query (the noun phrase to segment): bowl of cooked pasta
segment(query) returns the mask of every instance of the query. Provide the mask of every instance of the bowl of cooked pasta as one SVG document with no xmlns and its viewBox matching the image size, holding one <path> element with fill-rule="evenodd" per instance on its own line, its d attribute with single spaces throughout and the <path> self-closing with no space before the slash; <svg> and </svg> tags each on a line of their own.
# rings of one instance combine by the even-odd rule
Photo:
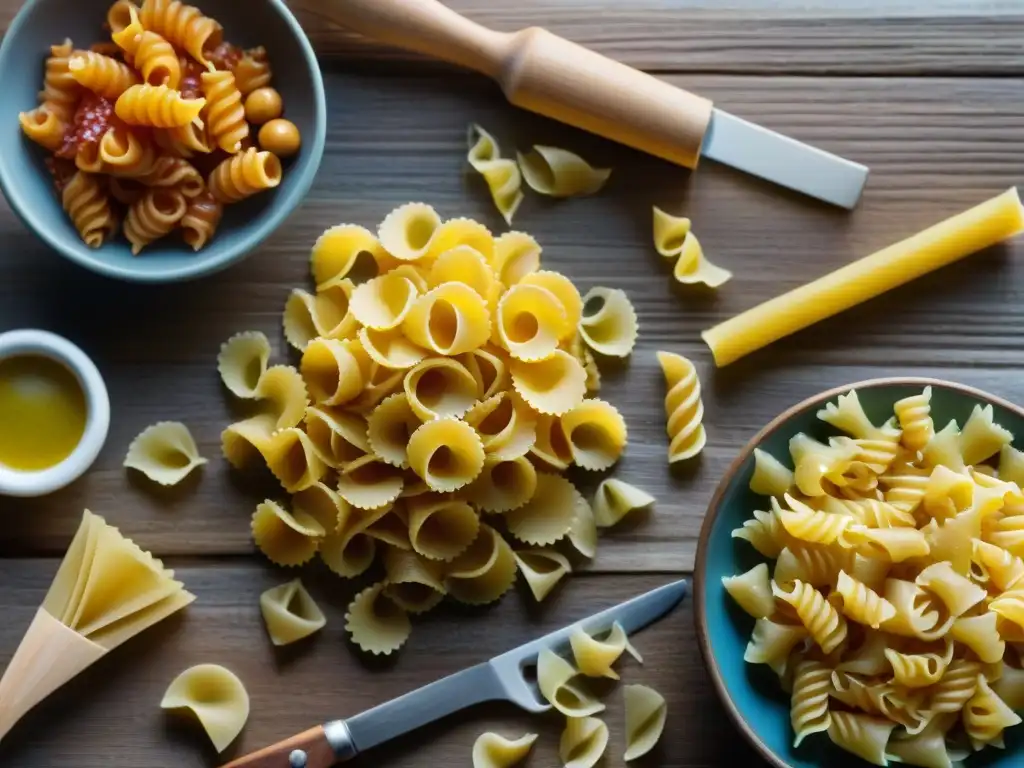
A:
<svg viewBox="0 0 1024 768">
<path fill-rule="evenodd" d="M 166 282 L 197 277 L 222 269 L 252 252 L 299 204 L 310 187 L 322 155 L 326 129 L 325 95 L 320 71 L 310 43 L 282 0 L 204 0 L 196 7 L 174 0 L 28 0 L 11 24 L 0 46 L 0 186 L 13 210 L 38 237 L 72 261 L 108 276 L 143 282 Z"/>
<path fill-rule="evenodd" d="M 950 382 L 913 377 L 863 381 L 811 397 L 777 417 L 751 440 L 725 474 L 709 506 L 699 541 L 695 569 L 695 616 L 701 652 L 717 692 L 737 727 L 768 762 L 779 768 L 828 768 L 897 762 L 920 766 L 947 766 L 974 755 L 967 763 L 1004 768 L 1021 765 L 1024 744 L 1024 597 L 1024 409 L 985 392 Z"/>
</svg>

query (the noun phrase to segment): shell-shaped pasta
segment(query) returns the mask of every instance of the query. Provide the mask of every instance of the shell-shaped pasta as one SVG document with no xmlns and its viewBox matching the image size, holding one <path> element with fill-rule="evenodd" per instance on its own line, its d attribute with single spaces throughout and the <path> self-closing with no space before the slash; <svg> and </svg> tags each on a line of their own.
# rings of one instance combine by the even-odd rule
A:
<svg viewBox="0 0 1024 768">
<path fill-rule="evenodd" d="M 655 206 L 653 206 L 653 240 L 655 249 L 659 254 L 667 259 L 676 259 L 682 251 L 684 240 L 691 230 L 691 222 L 689 218 L 673 216 Z"/>
<path fill-rule="evenodd" d="M 118 222 L 110 204 L 109 198 L 96 176 L 79 171 L 69 179 L 62 192 L 62 205 L 85 244 L 93 248 L 98 248 L 116 231 Z"/>
<path fill-rule="evenodd" d="M 536 601 L 541 602 L 561 580 L 565 576 L 572 571 L 571 565 L 565 556 L 553 549 L 532 549 L 516 551 L 515 556 L 519 569 Z"/>
<path fill-rule="evenodd" d="M 955 472 L 965 472 L 966 466 L 961 451 L 961 432 L 955 420 L 951 420 L 943 429 L 936 432 L 929 441 L 921 452 L 922 457 L 925 464 L 932 467 L 942 465 Z"/>
<path fill-rule="evenodd" d="M 637 661 L 642 663 L 642 658 L 630 642 L 621 624 L 615 622 L 605 639 L 600 640 L 578 627 L 570 636 L 570 644 L 575 662 L 580 673 L 589 677 L 604 677 L 616 680 L 620 679 L 618 674 L 612 667 L 624 651 L 628 651 Z"/>
<path fill-rule="evenodd" d="M 512 360 L 509 364 L 513 385 L 517 394 L 532 408 L 539 413 L 556 416 L 561 416 L 582 402 L 586 393 L 586 373 L 576 358 L 562 350 L 556 350 L 551 356 L 541 361 L 531 362 Z"/>
<path fill-rule="evenodd" d="M 277 365 L 267 369 L 258 381 L 255 393 L 256 398 L 267 403 L 265 414 L 274 419 L 275 429 L 280 430 L 297 426 L 303 419 L 308 402 L 306 387 L 300 373 L 293 366 Z"/>
<path fill-rule="evenodd" d="M 179 223 L 182 230 L 184 240 L 194 251 L 198 251 L 210 242 L 218 227 L 224 211 L 223 204 L 215 200 L 211 194 L 205 190 L 198 195 L 190 199 L 185 214 Z"/>
<path fill-rule="evenodd" d="M 824 408 L 818 411 L 817 418 L 858 439 L 881 438 L 895 434 L 895 428 L 888 424 L 881 427 L 876 427 L 867 416 L 855 389 L 845 394 L 839 395 L 835 403 L 827 403 Z"/>
<path fill-rule="evenodd" d="M 532 463 L 524 456 L 505 460 L 488 457 L 479 476 L 466 490 L 466 498 L 483 512 L 500 513 L 507 512 L 521 507 L 532 499 L 535 494 L 537 486 L 537 473 Z"/>
<path fill-rule="evenodd" d="M 493 732 L 485 732 L 475 740 L 472 753 L 473 768 L 510 768 L 524 759 L 529 753 L 537 738 L 537 734 L 528 733 L 517 739 L 513 740 Z"/>
<path fill-rule="evenodd" d="M 343 339 L 355 336 L 358 324 L 350 310 L 350 298 L 355 286 L 349 280 L 343 278 L 326 286 L 321 286 L 315 296 L 299 289 L 292 290 L 286 303 L 282 323 L 285 337 L 294 348 L 303 351 L 311 340 L 318 337 Z"/>
<path fill-rule="evenodd" d="M 778 558 L 783 548 L 789 544 L 792 538 L 783 526 L 778 515 L 772 511 L 756 510 L 752 513 L 752 518 L 744 522 L 742 526 L 732 531 L 731 537 L 746 540 L 761 554 L 769 558 Z"/>
<path fill-rule="evenodd" d="M 744 573 L 729 577 L 722 577 L 722 585 L 737 604 L 747 613 L 756 619 L 766 618 L 775 613 L 775 600 L 772 589 L 768 565 L 764 563 L 760 563 Z"/>
<path fill-rule="evenodd" d="M 466 550 L 478 535 L 480 525 L 478 515 L 469 504 L 458 499 L 430 494 L 425 494 L 409 500 L 409 538 L 413 549 L 419 554 L 431 560 L 450 561 Z"/>
<path fill-rule="evenodd" d="M 967 578 L 955 572 L 948 562 L 936 562 L 921 571 L 915 582 L 937 596 L 945 605 L 950 614 L 955 617 L 960 616 L 986 597 L 986 591 L 973 583 Z"/>
<path fill-rule="evenodd" d="M 606 751 L 609 738 L 609 732 L 606 724 L 598 718 L 590 717 L 576 717 L 570 716 L 562 733 L 559 744 L 559 757 L 564 768 L 591 768 L 598 763 Z"/>
<path fill-rule="evenodd" d="M 338 478 L 338 494 L 350 504 L 360 509 L 376 509 L 391 504 L 402 492 L 404 480 L 400 471 L 377 457 L 369 455 L 353 461 L 344 467 Z"/>
<path fill-rule="evenodd" d="M 258 151 L 255 147 L 251 147 L 224 160 L 209 174 L 207 186 L 216 199 L 224 203 L 237 202 L 264 190 L 278 187 L 282 178 L 282 169 L 280 159 L 269 151 Z"/>
<path fill-rule="evenodd" d="M 1024 576 L 1024 560 L 1001 548 L 975 538 L 973 542 L 973 560 L 984 567 L 993 586 L 1001 592 L 1009 590 Z"/>
<path fill-rule="evenodd" d="M 207 463 L 206 459 L 200 456 L 195 441 L 186 425 L 180 422 L 159 422 L 148 427 L 133 440 L 129 447 L 123 466 L 135 469 L 158 484 L 166 486 L 174 485 L 181 481 L 196 468 Z"/>
<path fill-rule="evenodd" d="M 895 682 L 908 688 L 923 688 L 937 683 L 941 678 L 952 660 L 953 650 L 953 641 L 947 637 L 942 649 L 927 653 L 902 653 L 892 648 L 886 650 L 885 655 L 892 667 Z"/>
<path fill-rule="evenodd" d="M 171 233 L 185 215 L 188 207 L 188 200 L 179 189 L 149 188 L 139 200 L 130 207 L 124 222 L 124 233 L 131 245 L 132 253 L 137 255 L 146 246 Z"/>
<path fill-rule="evenodd" d="M 607 478 L 600 483 L 595 493 L 593 501 L 593 511 L 597 526 L 603 528 L 613 526 L 631 512 L 647 508 L 654 504 L 656 499 L 645 491 L 623 481 L 613 478 Z"/>
<path fill-rule="evenodd" d="M 634 760 L 650 752 L 661 738 L 667 717 L 667 704 L 663 696 L 652 688 L 642 685 L 629 685 L 624 687 L 626 746 L 624 757 L 626 761 Z"/>
<path fill-rule="evenodd" d="M 960 448 L 964 464 L 970 465 L 978 464 L 999 452 L 1013 441 L 1014 437 L 1010 431 L 994 422 L 994 407 L 989 404 L 984 406 L 976 405 L 964 426 L 960 436 Z"/>
<path fill-rule="evenodd" d="M 893 563 L 898 563 L 910 559 L 928 555 L 931 550 L 926 535 L 922 531 L 910 528 L 870 529 L 860 525 L 852 525 L 849 530 L 848 540 L 853 543 L 859 553 L 883 559 Z"/>
<path fill-rule="evenodd" d="M 598 533 L 593 511 L 590 505 L 579 491 L 574 489 L 575 500 L 573 518 L 567 538 L 572 546 L 582 555 L 587 558 L 593 558 L 596 553 Z"/>
<path fill-rule="evenodd" d="M 238 737 L 248 720 L 250 709 L 249 696 L 242 682 L 234 673 L 222 666 L 213 664 L 202 664 L 186 669 L 173 680 L 164 695 L 160 707 L 165 710 L 188 710 L 194 715 L 207 734 L 218 753 L 222 752 Z"/>
<path fill-rule="evenodd" d="M 363 391 L 365 384 L 364 372 L 358 361 L 347 346 L 336 339 L 322 338 L 314 338 L 304 349 L 300 363 L 300 371 L 314 403 L 332 406 L 343 404 L 352 400 Z"/>
<path fill-rule="evenodd" d="M 990 664 L 999 662 L 1003 659 L 1005 651 L 1005 643 L 999 633 L 997 625 L 999 616 L 993 612 L 987 612 L 977 616 L 957 618 L 950 631 L 950 637 L 970 649 L 983 663 Z"/>
<path fill-rule="evenodd" d="M 828 730 L 832 722 L 829 710 L 829 695 L 831 687 L 831 670 L 821 662 L 810 660 L 803 660 L 796 665 L 791 698 L 790 717 L 794 733 L 794 747 L 798 747 L 807 736 Z"/>
<path fill-rule="evenodd" d="M 885 750 L 891 734 L 897 724 L 886 719 L 859 714 L 835 711 L 831 715 L 831 723 L 827 730 L 830 740 L 839 747 L 875 765 L 887 765 Z"/>
<path fill-rule="evenodd" d="M 484 449 L 479 436 L 473 428 L 464 422 L 450 417 L 445 417 L 424 423 L 410 437 L 407 448 L 410 467 L 431 489 L 441 492 L 450 492 L 466 486 L 478 477 L 483 468 L 485 457 Z"/>
<path fill-rule="evenodd" d="M 611 169 L 595 168 L 578 155 L 567 150 L 552 146 L 534 145 L 527 154 L 517 153 L 518 165 L 523 178 L 531 189 L 541 194 L 554 197 L 568 197 L 594 194 L 602 188 L 611 174 Z"/>
<path fill-rule="evenodd" d="M 788 509 L 782 506 L 778 500 L 773 497 L 771 501 L 774 514 L 777 515 L 782 526 L 789 535 L 802 542 L 829 545 L 835 543 L 843 547 L 849 547 L 848 537 L 850 528 L 856 521 L 847 515 L 831 513 L 814 509 L 787 493 L 784 497 Z M 864 536 L 877 532 L 865 530 Z"/>
<path fill-rule="evenodd" d="M 19 122 L 23 132 L 28 138 L 50 151 L 55 152 L 61 148 L 69 124 L 57 113 L 46 106 L 41 105 L 31 110 L 19 113 Z"/>
<path fill-rule="evenodd" d="M 695 367 L 691 361 L 680 355 L 659 350 L 657 357 L 663 372 L 668 390 L 665 399 L 666 431 L 670 439 L 667 460 L 671 463 L 691 458 L 702 451 L 706 442 L 706 434 L 703 422 L 704 408 L 701 396 L 701 385 Z"/>
<path fill-rule="evenodd" d="M 817 587 L 831 587 L 835 585 L 842 570 L 852 567 L 854 559 L 849 551 L 839 548 L 825 547 L 793 541 L 782 549 L 774 566 L 773 579 L 780 584 L 789 583 L 797 579 Z"/>
<path fill-rule="evenodd" d="M 241 150 L 243 141 L 249 136 L 249 127 L 242 104 L 242 96 L 236 84 L 234 75 L 227 71 L 202 72 L 201 79 L 202 91 L 206 101 L 205 114 L 208 134 L 211 140 L 224 151 L 233 154 Z"/>
<path fill-rule="evenodd" d="M 345 627 L 353 643 L 366 652 L 376 655 L 389 655 L 400 648 L 411 634 L 411 624 L 407 613 L 383 593 L 387 582 L 379 582 L 358 593 L 348 607 L 345 617 L 346 623 Z"/>
<path fill-rule="evenodd" d="M 268 367 L 271 351 L 270 342 L 262 332 L 246 331 L 234 335 L 222 344 L 217 359 L 217 367 L 222 381 L 227 389 L 238 398 L 255 399 L 258 384 Z"/>
<path fill-rule="evenodd" d="M 384 564 L 388 582 L 383 593 L 408 613 L 421 614 L 435 607 L 443 598 L 445 591 L 443 580 L 444 567 L 442 563 L 427 559 L 415 552 L 389 546 L 384 557 Z"/>
<path fill-rule="evenodd" d="M 536 440 L 529 452 L 530 456 L 541 461 L 548 467 L 559 470 L 566 470 L 572 462 L 572 456 L 562 430 L 559 417 L 545 414 L 540 414 L 537 418 Z"/>
<path fill-rule="evenodd" d="M 814 641 L 826 654 L 834 651 L 847 637 L 847 623 L 832 604 L 828 602 L 822 593 L 808 584 L 795 580 L 788 588 L 772 583 L 772 591 L 775 597 L 790 605 Z"/>
<path fill-rule="evenodd" d="M 383 219 L 378 228 L 378 240 L 390 255 L 401 261 L 414 262 L 424 258 L 428 252 L 435 234 L 442 225 L 442 219 L 432 207 L 423 203 L 406 203 L 394 209 Z"/>
<path fill-rule="evenodd" d="M 896 615 L 886 623 L 883 629 L 893 634 L 915 637 L 927 641 L 935 641 L 945 636 L 953 625 L 954 617 L 950 616 L 941 601 L 923 589 L 920 585 L 902 579 L 888 578 L 885 583 L 884 596 L 896 609 Z"/>
<path fill-rule="evenodd" d="M 960 659 L 956 659 L 951 662 L 941 680 L 931 689 L 928 704 L 929 709 L 937 715 L 942 714 L 960 713 L 977 690 L 979 679 L 983 679 L 982 672 L 982 666 L 979 662 Z"/>
<path fill-rule="evenodd" d="M 328 468 L 306 433 L 301 428 L 289 427 L 278 431 L 274 434 L 264 455 L 268 467 L 287 492 L 294 493 L 308 488 L 320 480 L 326 473 Z M 304 410 L 305 403 L 300 412 Z"/>
<path fill-rule="evenodd" d="M 575 489 L 571 482 L 561 476 L 538 471 L 536 492 L 526 504 L 505 514 L 505 519 L 510 533 L 521 541 L 536 546 L 546 546 L 554 543 L 565 536 L 572 526 L 574 514 L 575 496 Z"/>
<path fill-rule="evenodd" d="M 72 77 L 80 84 L 98 95 L 111 100 L 118 99 L 128 88 L 139 83 L 139 77 L 133 69 L 117 59 L 92 51 L 76 52 L 69 60 L 68 69 Z"/>
<path fill-rule="evenodd" d="M 1006 728 L 1020 724 L 1022 720 L 992 689 L 983 675 L 978 675 L 976 692 L 967 702 L 964 708 L 962 720 L 965 730 L 977 749 L 998 739 Z"/>
<path fill-rule="evenodd" d="M 749 484 L 750 490 L 760 495 L 769 496 L 780 496 L 790 491 L 794 482 L 794 473 L 775 457 L 759 448 L 755 448 L 753 453 L 754 463 L 754 468 Z"/>
<path fill-rule="evenodd" d="M 584 469 L 595 471 L 607 469 L 617 462 L 625 448 L 627 440 L 627 432 L 625 420 L 614 406 L 603 400 L 594 398 L 585 400 L 561 416 L 560 423 L 574 463 Z"/>
<path fill-rule="evenodd" d="M 301 565 L 313 558 L 318 546 L 318 541 L 326 533 L 321 525 L 308 514 L 298 511 L 293 514 L 276 502 L 266 500 L 257 506 L 251 521 L 251 528 L 255 544 L 276 565 L 288 567 Z"/>
<path fill-rule="evenodd" d="M 893 407 L 896 416 L 903 431 L 901 440 L 904 446 L 910 450 L 915 451 L 922 450 L 934 434 L 934 428 L 930 403 L 933 389 L 928 385 L 918 395 L 912 395 L 897 401 Z"/>
<path fill-rule="evenodd" d="M 510 461 L 525 455 L 535 443 L 537 423 L 536 416 L 522 401 L 507 392 L 502 392 L 473 406 L 465 415 L 465 421 L 478 431 L 489 459 L 496 461 Z"/>
<path fill-rule="evenodd" d="M 351 297 L 350 305 L 354 318 L 363 325 L 374 330 L 388 330 L 399 326 L 407 315 L 418 295 L 418 290 L 413 282 L 397 273 L 392 272 L 374 278 L 356 287 Z"/>
<path fill-rule="evenodd" d="M 454 356 L 474 350 L 487 342 L 491 334 L 491 323 L 487 307 L 482 297 L 466 284 L 459 282 L 450 282 L 439 285 L 414 301 L 402 321 L 403 332 L 413 342 L 438 354 Z"/>
<path fill-rule="evenodd" d="M 579 682 L 574 680 L 580 673 L 567 661 L 549 649 L 540 650 L 537 661 L 537 682 L 544 699 L 560 712 L 570 718 L 581 718 L 593 715 L 604 710 L 605 706 Z"/>
<path fill-rule="evenodd" d="M 486 226 L 472 219 L 466 218 L 453 218 L 445 221 L 436 229 L 430 243 L 427 258 L 431 260 L 436 259 L 451 250 L 470 249 L 484 258 L 486 264 L 491 265 L 494 259 L 495 243 L 494 236 Z M 437 282 L 446 282 L 449 280 L 441 280 Z"/>
<path fill-rule="evenodd" d="M 839 602 L 838 606 L 845 616 L 857 622 L 876 629 L 895 616 L 896 610 L 894 606 L 869 587 L 849 576 L 845 571 L 840 571 L 833 595 L 837 596 L 833 602 Z"/>
<path fill-rule="evenodd" d="M 367 438 L 374 454 L 393 466 L 408 467 L 407 447 L 410 436 L 422 423 L 410 407 L 407 396 L 403 391 L 387 397 L 376 406 L 367 421 Z"/>
<path fill-rule="evenodd" d="M 311 273 L 316 285 L 321 285 L 334 279 L 349 278 L 354 282 L 361 282 L 384 273 L 393 266 L 394 261 L 379 242 L 375 234 L 363 227 L 351 224 L 342 224 L 328 228 L 318 237 L 311 251 L 310 260 Z"/>
<path fill-rule="evenodd" d="M 130 125 L 136 125 L 160 128 L 168 128 L 185 126 L 195 121 L 201 122 L 199 115 L 206 103 L 204 98 L 188 99 L 183 97 L 180 92 L 165 85 L 156 86 L 145 84 L 135 84 L 128 87 L 118 96 L 115 105 L 115 112 L 119 118 Z"/>
<path fill-rule="evenodd" d="M 459 245 L 441 253 L 432 263 L 427 277 L 428 285 L 432 288 L 451 282 L 461 282 L 473 290 L 490 306 L 494 305 L 500 292 L 501 288 L 492 269 L 485 258 L 479 251 L 468 245 Z"/>
<path fill-rule="evenodd" d="M 593 287 L 583 298 L 583 308 L 578 330 L 585 343 L 593 350 L 600 354 L 613 357 L 626 357 L 632 352 L 638 333 L 639 325 L 635 311 L 626 293 L 622 290 L 603 287 Z"/>
<path fill-rule="evenodd" d="M 532 236 L 523 232 L 512 231 L 504 234 L 494 240 L 494 255 L 492 265 L 500 283 L 506 286 L 517 284 L 523 277 L 540 269 L 542 248 Z"/>
<path fill-rule="evenodd" d="M 529 362 L 542 360 L 550 356 L 556 349 L 560 340 L 568 336 L 572 330 L 565 307 L 556 295 L 546 288 L 536 285 L 520 283 L 507 290 L 497 304 L 495 322 L 498 341 L 514 358 Z"/>
<path fill-rule="evenodd" d="M 326 618 L 299 579 L 265 590 L 260 597 L 260 608 L 271 642 L 276 646 L 284 646 L 306 638 L 326 626 Z"/>
<path fill-rule="evenodd" d="M 516 577 L 516 561 L 511 547 L 492 527 L 481 523 L 479 534 L 470 547 L 448 565 L 446 580 L 446 586 L 450 595 L 460 602 L 471 604 L 484 604 L 494 602 L 511 589 Z"/>
<path fill-rule="evenodd" d="M 489 188 L 495 205 L 507 224 L 511 224 L 512 219 L 523 199 L 522 184 L 522 175 L 515 161 L 501 157 L 500 147 L 495 139 L 477 124 L 470 124 L 468 132 L 468 145 L 467 161 L 476 172 L 482 175 Z"/>
<path fill-rule="evenodd" d="M 744 654 L 744 662 L 769 665 L 777 674 L 781 674 L 788 662 L 791 653 L 796 646 L 809 636 L 803 625 L 783 624 L 768 618 L 756 621 Z"/>
<path fill-rule="evenodd" d="M 97 145 L 100 170 L 111 175 L 129 178 L 138 178 L 141 182 L 150 186 L 149 180 L 162 158 L 158 158 L 155 148 L 149 140 L 141 137 L 137 131 L 123 126 L 113 126 L 105 132 Z M 195 194 L 195 186 L 182 188 L 183 194 L 187 192 Z M 83 146 L 76 157 L 76 163 L 81 163 Z M 202 185 L 202 180 L 193 169 L 194 176 Z"/>
<path fill-rule="evenodd" d="M 145 28 L 161 35 L 174 45 L 185 50 L 203 66 L 209 65 L 204 52 L 215 47 L 222 41 L 223 31 L 219 23 L 203 14 L 198 8 L 184 4 L 178 0 L 144 0 L 140 12 L 140 21 Z"/>
<path fill-rule="evenodd" d="M 352 578 L 366 571 L 373 562 L 376 554 L 376 538 L 366 533 L 367 529 L 390 512 L 390 505 L 386 505 L 373 510 L 363 510 L 353 507 L 343 500 L 339 510 L 339 520 L 337 528 L 321 541 L 319 551 L 320 557 L 331 571 L 343 577 Z"/>
</svg>

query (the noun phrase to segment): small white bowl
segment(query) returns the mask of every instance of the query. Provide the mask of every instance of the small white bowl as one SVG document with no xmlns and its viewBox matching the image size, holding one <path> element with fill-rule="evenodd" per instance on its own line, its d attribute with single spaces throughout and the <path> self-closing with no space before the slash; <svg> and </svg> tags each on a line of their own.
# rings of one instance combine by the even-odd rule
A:
<svg viewBox="0 0 1024 768">
<path fill-rule="evenodd" d="M 87 411 L 85 429 L 78 444 L 69 456 L 55 466 L 40 471 L 18 471 L 0 465 L 0 495 L 23 497 L 41 496 L 55 491 L 73 482 L 91 466 L 102 448 L 108 434 L 110 418 L 109 396 L 104 382 L 94 363 L 82 350 L 64 338 L 45 331 L 28 329 L 12 331 L 0 334 L 0 359 L 26 355 L 43 356 L 60 363 L 75 375 L 85 396 Z"/>
</svg>

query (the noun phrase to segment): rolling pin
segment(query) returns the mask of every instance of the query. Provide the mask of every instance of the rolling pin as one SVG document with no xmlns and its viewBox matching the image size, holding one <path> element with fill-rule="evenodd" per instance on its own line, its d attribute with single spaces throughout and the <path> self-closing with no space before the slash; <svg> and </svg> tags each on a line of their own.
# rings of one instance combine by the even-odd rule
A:
<svg viewBox="0 0 1024 768">
<path fill-rule="evenodd" d="M 495 79 L 512 104 L 632 147 L 694 170 L 702 155 L 847 209 L 855 206 L 868 176 L 868 168 L 779 134 L 715 108 L 711 101 L 599 54 L 536 26 L 513 33 L 496 32 L 471 21 L 434 0 L 325 0 L 317 9 L 343 26 L 369 38 L 471 69 Z"/>
</svg>

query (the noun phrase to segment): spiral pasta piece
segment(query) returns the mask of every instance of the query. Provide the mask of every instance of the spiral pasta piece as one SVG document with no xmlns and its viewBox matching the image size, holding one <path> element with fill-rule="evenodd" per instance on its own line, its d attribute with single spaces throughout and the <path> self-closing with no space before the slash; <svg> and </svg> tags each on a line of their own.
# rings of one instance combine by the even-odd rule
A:
<svg viewBox="0 0 1024 768">
<path fill-rule="evenodd" d="M 136 37 L 129 47 L 122 46 L 126 52 L 130 52 L 135 67 L 141 72 L 143 81 L 148 84 L 157 86 L 162 85 L 177 89 L 181 83 L 182 69 L 178 56 L 170 42 L 157 33 L 147 30 Z"/>
<path fill-rule="evenodd" d="M 886 649 L 885 655 L 893 670 L 893 679 L 897 684 L 914 689 L 927 687 L 939 682 L 952 660 L 954 648 L 952 638 L 947 638 L 943 646 L 943 650 L 929 653 L 902 653 L 892 648 Z"/>
<path fill-rule="evenodd" d="M 185 215 L 188 205 L 185 197 L 178 189 L 153 188 L 148 190 L 137 202 L 130 207 L 124 223 L 124 234 L 131 244 L 132 253 L 137 255 L 144 247 L 165 236 L 173 230 Z"/>
<path fill-rule="evenodd" d="M 831 723 L 827 731 L 830 738 L 837 746 L 875 765 L 887 765 L 885 749 L 891 733 L 896 727 L 896 723 L 886 719 L 859 714 L 835 711 L 831 715 Z"/>
<path fill-rule="evenodd" d="M 92 145 L 95 149 L 95 170 L 119 177 L 144 179 L 153 172 L 160 160 L 152 143 L 137 132 L 123 126 L 113 126 L 104 133 L 98 144 Z M 81 167 L 85 146 L 79 148 L 75 163 Z"/>
<path fill-rule="evenodd" d="M 139 13 L 140 20 L 144 28 L 161 35 L 174 45 L 186 51 L 197 61 L 204 66 L 210 65 L 204 51 L 218 46 L 223 38 L 223 29 L 219 23 L 203 14 L 198 8 L 184 4 L 178 0 L 144 0 Z"/>
<path fill-rule="evenodd" d="M 842 547 L 849 548 L 849 531 L 855 520 L 846 515 L 815 510 L 787 493 L 784 498 L 788 508 L 783 507 L 777 499 L 772 498 L 772 509 L 787 533 L 794 538 L 803 542 L 827 545 L 835 543 Z M 864 535 L 875 535 L 878 531 L 865 531 Z"/>
<path fill-rule="evenodd" d="M 213 170 L 208 178 L 207 185 L 214 197 L 221 202 L 227 203 L 237 202 L 264 190 L 278 187 L 282 178 L 282 169 L 280 160 L 272 153 L 250 148 L 223 161 Z"/>
<path fill-rule="evenodd" d="M 793 540 L 779 552 L 773 573 L 774 580 L 781 584 L 787 584 L 797 579 L 817 587 L 831 587 L 835 585 L 841 572 L 848 568 L 852 570 L 854 559 L 849 550 L 825 548 Z"/>
<path fill-rule="evenodd" d="M 62 147 L 68 124 L 55 112 L 45 105 L 41 105 L 31 110 L 19 113 L 19 122 L 23 132 L 28 138 L 54 153 Z"/>
<path fill-rule="evenodd" d="M 792 606 L 799 620 L 808 631 L 815 643 L 826 653 L 832 653 L 847 637 L 847 623 L 832 604 L 828 602 L 821 592 L 813 587 L 796 579 L 788 589 L 777 584 L 772 583 L 772 590 L 775 597 Z"/>
<path fill-rule="evenodd" d="M 50 46 L 50 56 L 46 58 L 43 90 L 39 94 L 40 105 L 44 110 L 56 116 L 66 126 L 71 123 L 78 103 L 82 88 L 72 74 L 69 68 L 71 57 L 77 53 L 70 39 L 66 39 L 62 44 Z"/>
<path fill-rule="evenodd" d="M 896 610 L 894 606 L 867 586 L 848 575 L 845 571 L 841 570 L 838 575 L 835 591 L 836 598 L 833 602 L 838 602 L 838 606 L 845 616 L 857 622 L 876 629 L 895 616 Z"/>
<path fill-rule="evenodd" d="M 118 222 L 111 207 L 109 199 L 95 175 L 77 171 L 66 184 L 62 192 L 62 205 L 82 239 L 90 248 L 99 248 L 116 230 Z"/>
<path fill-rule="evenodd" d="M 156 144 L 171 156 L 183 158 L 190 158 L 197 154 L 206 154 L 212 152 L 213 148 L 209 143 L 205 127 L 199 127 L 194 122 L 187 125 L 161 129 L 153 129 L 153 137 Z"/>
<path fill-rule="evenodd" d="M 237 82 L 238 88 L 243 95 L 247 95 L 255 90 L 269 86 L 272 79 L 272 72 L 266 50 L 262 45 L 254 48 L 246 50 L 232 70 Z"/>
<path fill-rule="evenodd" d="M 132 86 L 139 82 L 139 78 L 133 69 L 122 62 L 105 55 L 91 51 L 81 51 L 69 58 L 68 70 L 78 83 L 102 97 L 113 100 L 119 97 Z"/>
<path fill-rule="evenodd" d="M 898 401 L 892 406 L 902 430 L 902 443 L 907 448 L 914 451 L 922 450 L 934 434 L 934 426 L 930 413 L 931 409 L 930 404 L 932 388 L 928 385 L 920 394 L 909 396 Z"/>
<path fill-rule="evenodd" d="M 964 728 L 976 749 L 998 740 L 1006 728 L 1019 725 L 1023 719 L 1013 711 L 991 688 L 983 675 L 978 675 L 976 692 L 964 707 L 963 718 Z"/>
<path fill-rule="evenodd" d="M 829 710 L 829 694 L 831 687 L 831 670 L 819 661 L 806 660 L 798 663 L 794 675 L 790 711 L 791 723 L 795 734 L 794 747 L 798 747 L 807 736 L 817 733 L 827 731 L 831 724 L 831 716 Z"/>
<path fill-rule="evenodd" d="M 189 199 L 186 211 L 180 222 L 184 240 L 194 251 L 198 251 L 210 242 L 218 227 L 223 214 L 223 204 L 219 203 L 207 190 Z"/>
<path fill-rule="evenodd" d="M 669 389 L 665 399 L 665 408 L 667 416 L 666 430 L 670 438 L 667 460 L 671 463 L 691 458 L 702 451 L 706 442 L 706 433 L 702 422 L 704 411 L 699 380 L 695 367 L 691 361 L 680 355 L 659 350 L 657 356 Z"/>
<path fill-rule="evenodd" d="M 236 85 L 235 78 L 229 71 L 204 72 L 201 76 L 201 85 L 203 94 L 206 100 L 205 114 L 208 134 L 211 140 L 224 151 L 233 154 L 241 150 L 243 141 L 249 136 L 249 128 L 242 103 L 242 95 Z"/>
<path fill-rule="evenodd" d="M 137 84 L 126 88 L 118 97 L 115 103 L 115 112 L 119 118 L 129 125 L 137 125 L 161 128 L 169 128 L 186 126 L 196 120 L 201 127 L 202 123 L 199 116 L 206 102 L 204 98 L 188 99 L 183 97 L 181 93 L 165 85 L 157 86 L 145 84 Z"/>
</svg>

